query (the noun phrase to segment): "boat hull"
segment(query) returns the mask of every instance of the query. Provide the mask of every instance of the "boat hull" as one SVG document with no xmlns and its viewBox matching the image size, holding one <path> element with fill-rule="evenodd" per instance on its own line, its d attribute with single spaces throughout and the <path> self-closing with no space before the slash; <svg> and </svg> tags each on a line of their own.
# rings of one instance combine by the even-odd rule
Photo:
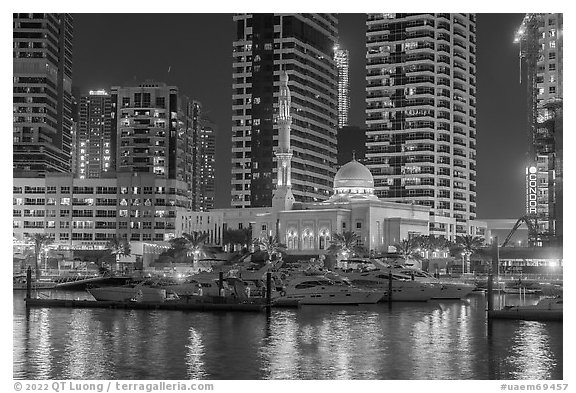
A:
<svg viewBox="0 0 576 393">
<path fill-rule="evenodd" d="M 129 301 L 148 302 L 157 302 L 166 300 L 166 290 L 162 289 L 145 287 L 103 287 L 99 288 L 92 288 L 87 290 L 97 301 L 106 301 L 125 302 Z"/>
<path fill-rule="evenodd" d="M 467 296 L 473 292 L 475 288 L 475 286 L 468 284 L 458 284 L 442 283 L 439 293 L 433 296 L 432 299 L 461 299 Z"/>
<path fill-rule="evenodd" d="M 373 304 L 377 303 L 384 296 L 384 292 L 367 292 L 332 292 L 304 294 L 289 294 L 275 298 L 275 304 L 279 306 L 299 304 L 302 305 L 342 305 Z"/>
</svg>

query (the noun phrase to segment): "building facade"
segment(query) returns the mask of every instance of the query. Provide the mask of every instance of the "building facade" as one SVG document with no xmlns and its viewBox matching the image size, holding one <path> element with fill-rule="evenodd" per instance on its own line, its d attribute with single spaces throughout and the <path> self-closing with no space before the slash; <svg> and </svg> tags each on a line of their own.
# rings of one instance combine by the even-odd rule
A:
<svg viewBox="0 0 576 393">
<path fill-rule="evenodd" d="M 72 106 L 71 98 L 72 78 L 72 61 L 73 17 L 69 14 L 31 13 L 13 13 L 13 168 L 16 176 L 20 172 L 36 172 L 41 176 L 47 172 L 69 172 L 71 168 Z"/>
<path fill-rule="evenodd" d="M 125 172 L 117 173 L 115 177 L 94 179 L 78 179 L 69 174 L 48 173 L 45 178 L 30 178 L 22 177 L 13 179 L 13 237 L 15 241 L 23 241 L 37 233 L 48 234 L 56 244 L 78 248 L 104 247 L 113 236 L 124 238 L 131 242 L 163 242 L 192 230 L 192 222 L 187 195 L 187 186 L 185 182 L 162 178 L 150 173 L 137 173 Z"/>
<path fill-rule="evenodd" d="M 73 171 L 77 177 L 82 179 L 89 178 L 98 178 L 107 173 L 115 170 L 115 158 L 112 153 L 115 142 L 112 135 L 112 123 L 115 118 L 112 113 L 112 103 L 110 94 L 104 90 L 90 91 L 88 96 L 81 96 L 78 107 L 79 111 L 74 138 L 74 142 L 73 156 L 75 160 L 73 164 Z"/>
<path fill-rule="evenodd" d="M 330 195 L 331 181 L 335 173 L 337 117 L 337 72 L 334 60 L 333 51 L 337 29 L 337 18 L 332 14 L 238 14 L 233 17 L 237 31 L 233 51 L 232 183 L 231 204 L 234 208 L 261 207 L 270 206 L 276 178 L 274 148 L 277 143 L 278 133 L 276 99 L 279 93 L 280 75 L 282 69 L 289 73 L 293 107 L 292 114 L 292 192 L 301 201 L 325 200 Z"/>
<path fill-rule="evenodd" d="M 459 235 L 481 235 L 482 228 L 473 224 L 476 216 L 476 26 L 474 14 L 390 14 L 369 14 L 367 18 L 366 46 L 366 164 L 374 176 L 376 196 L 387 200 L 430 207 L 431 214 L 430 233 L 436 235 L 447 231 Z M 454 229 L 446 228 L 445 218 L 456 220 Z"/>
<path fill-rule="evenodd" d="M 540 246 L 547 244 L 561 244 L 563 228 L 563 200 L 562 196 L 563 188 L 563 53 L 563 14 L 526 14 L 515 38 L 520 47 L 521 64 L 527 92 L 528 158 L 526 173 L 526 214 L 532 221 L 537 233 L 529 240 L 533 245 Z"/>
<path fill-rule="evenodd" d="M 341 49 L 337 45 L 334 52 L 334 58 L 338 73 L 338 127 L 340 128 L 348 126 L 348 118 L 350 107 L 350 94 L 349 71 L 349 51 L 345 49 Z"/>
<path fill-rule="evenodd" d="M 147 81 L 138 86 L 128 87 L 112 87 L 111 93 L 114 116 L 112 134 L 117 144 L 111 148 L 116 158 L 116 168 L 117 172 L 128 171 L 139 173 L 153 173 L 160 178 L 177 180 L 187 183 L 190 200 L 194 201 L 193 193 L 195 189 L 193 180 L 195 150 L 194 140 L 199 128 L 199 105 L 186 97 L 179 95 L 177 87 L 151 81 Z"/>
<path fill-rule="evenodd" d="M 200 152 L 198 157 L 199 165 L 199 179 L 200 177 L 198 196 L 199 194 L 199 205 L 197 210 L 202 211 L 208 211 L 214 209 L 215 197 L 215 152 L 217 128 L 215 123 L 206 117 L 202 117 L 199 129 L 198 148 Z"/>
</svg>

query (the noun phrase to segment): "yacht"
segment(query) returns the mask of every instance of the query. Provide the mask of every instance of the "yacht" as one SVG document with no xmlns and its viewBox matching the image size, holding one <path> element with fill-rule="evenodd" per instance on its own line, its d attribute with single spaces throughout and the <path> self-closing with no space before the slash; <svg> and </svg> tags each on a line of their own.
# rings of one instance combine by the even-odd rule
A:
<svg viewBox="0 0 576 393">
<path fill-rule="evenodd" d="M 121 286 L 116 286 L 88 288 L 87 291 L 93 296 L 95 300 L 102 301 L 106 301 L 127 302 L 131 301 L 142 302 L 162 302 L 174 296 L 167 295 L 167 290 L 150 280 L 149 280 L 138 283 L 133 283 Z"/>
<path fill-rule="evenodd" d="M 414 281 L 431 284 L 436 288 L 436 292 L 432 298 L 433 299 L 461 299 L 473 292 L 475 288 L 475 285 L 466 283 L 459 281 L 453 281 L 441 280 L 422 270 L 414 267 L 397 266 L 393 271 L 408 276 L 411 280 L 414 276 Z"/>
<path fill-rule="evenodd" d="M 341 272 L 339 274 L 347 279 L 352 284 L 361 288 L 374 289 L 382 291 L 387 291 L 389 287 L 389 282 L 392 278 L 392 301 L 428 301 L 434 296 L 438 295 L 438 287 L 430 283 L 412 280 L 411 277 L 397 272 L 390 272 L 385 270 L 375 269 L 374 270 Z M 386 301 L 388 296 L 384 296 L 381 300 Z"/>
<path fill-rule="evenodd" d="M 387 293 L 383 290 L 369 290 L 358 288 L 343 280 L 337 281 L 328 278 L 324 276 L 317 276 L 303 275 L 290 278 L 284 288 L 279 292 L 279 296 L 274 296 L 274 303 L 279 306 L 288 305 L 313 305 L 373 304 L 378 302 Z"/>
<path fill-rule="evenodd" d="M 507 306 L 500 310 L 489 310 L 487 315 L 491 318 L 504 319 L 533 320 L 542 320 L 563 321 L 563 297 L 561 296 L 550 298 L 542 298 L 536 305 L 520 306 Z"/>
</svg>

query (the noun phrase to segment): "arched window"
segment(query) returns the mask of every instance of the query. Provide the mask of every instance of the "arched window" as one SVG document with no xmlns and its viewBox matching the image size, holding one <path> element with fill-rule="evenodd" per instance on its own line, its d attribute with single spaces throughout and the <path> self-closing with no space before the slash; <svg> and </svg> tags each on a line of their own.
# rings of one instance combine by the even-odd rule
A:
<svg viewBox="0 0 576 393">
<path fill-rule="evenodd" d="M 313 249 L 314 247 L 314 236 L 312 231 L 308 228 L 306 228 L 303 233 L 303 248 L 306 249 Z"/>
<path fill-rule="evenodd" d="M 323 250 L 328 249 L 330 241 L 330 231 L 326 228 L 322 228 L 319 232 L 319 249 Z"/>
<path fill-rule="evenodd" d="M 286 238 L 286 244 L 288 249 L 297 249 L 298 247 L 298 235 L 296 230 L 292 229 L 291 229 L 287 231 Z"/>
</svg>

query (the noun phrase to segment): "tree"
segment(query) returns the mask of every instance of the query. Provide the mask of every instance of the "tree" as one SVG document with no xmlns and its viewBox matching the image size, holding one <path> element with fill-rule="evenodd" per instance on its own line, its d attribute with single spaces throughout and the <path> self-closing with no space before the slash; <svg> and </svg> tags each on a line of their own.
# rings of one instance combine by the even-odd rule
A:
<svg viewBox="0 0 576 393">
<path fill-rule="evenodd" d="M 403 241 L 394 245 L 396 251 L 403 260 L 406 261 L 409 259 L 418 260 L 416 261 L 421 261 L 425 258 L 422 257 L 421 250 L 423 242 L 423 239 L 419 237 L 413 237 L 415 238 L 401 240 Z"/>
<path fill-rule="evenodd" d="M 193 254 L 193 266 L 196 267 L 201 253 L 205 252 L 206 248 L 207 247 L 205 243 L 208 238 L 209 237 L 207 233 L 203 233 L 195 231 L 190 234 L 184 232 L 182 236 L 186 241 L 186 249 Z"/>
<path fill-rule="evenodd" d="M 455 242 L 455 246 L 452 252 L 460 252 L 462 256 L 466 260 L 466 264 L 469 268 L 470 264 L 470 256 L 478 250 L 484 246 L 485 240 L 484 238 L 477 236 L 467 235 L 462 236 L 456 236 Z"/>
<path fill-rule="evenodd" d="M 243 229 L 227 229 L 223 234 L 223 244 L 227 245 L 231 245 L 233 246 L 237 244 L 245 245 L 250 243 L 251 237 L 251 228 L 245 228 Z"/>
<path fill-rule="evenodd" d="M 268 236 L 258 239 L 254 239 L 253 244 L 257 247 L 262 251 L 266 253 L 268 258 L 267 261 L 272 261 L 272 258 L 276 255 L 280 256 L 285 253 L 287 246 L 279 242 L 277 237 L 273 236 Z"/>
<path fill-rule="evenodd" d="M 345 256 L 345 258 L 348 256 L 352 256 L 356 254 L 362 255 L 366 252 L 364 248 L 358 244 L 360 240 L 360 236 L 354 232 L 350 231 L 345 231 L 340 234 L 336 232 L 332 237 L 330 241 L 330 245 L 328 248 L 328 253 L 335 255 L 341 254 Z"/>
<path fill-rule="evenodd" d="M 422 250 L 427 251 L 428 255 L 433 252 L 438 252 L 446 250 L 449 246 L 450 242 L 443 236 L 426 235 L 422 235 L 417 237 L 417 241 L 419 246 Z"/>
<path fill-rule="evenodd" d="M 119 258 L 122 256 L 127 256 L 131 255 L 131 248 L 129 243 L 126 238 L 119 239 L 115 236 L 107 242 L 106 248 L 110 250 L 111 253 L 115 255 L 116 263 L 116 269 L 119 270 Z"/>
<path fill-rule="evenodd" d="M 30 240 L 34 242 L 35 269 L 36 280 L 37 278 L 37 281 L 40 277 L 39 261 L 40 251 L 46 246 L 53 243 L 53 239 L 49 235 L 36 233 L 29 237 Z"/>
</svg>

